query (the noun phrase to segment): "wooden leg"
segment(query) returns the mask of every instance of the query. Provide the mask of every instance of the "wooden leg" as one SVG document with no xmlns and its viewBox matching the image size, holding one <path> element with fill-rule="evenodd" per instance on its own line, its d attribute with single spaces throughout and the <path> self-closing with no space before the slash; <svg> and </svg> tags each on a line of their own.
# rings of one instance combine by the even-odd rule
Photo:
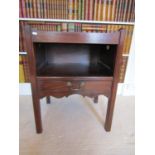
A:
<svg viewBox="0 0 155 155">
<path fill-rule="evenodd" d="M 33 98 L 33 105 L 34 113 L 36 128 L 36 132 L 38 133 L 42 133 L 42 127 L 41 114 L 40 103 L 39 98 L 35 97 L 37 98 Z"/>
<path fill-rule="evenodd" d="M 32 95 L 33 103 L 34 115 L 36 128 L 36 132 L 38 133 L 42 133 L 42 126 L 41 113 L 40 104 L 40 100 L 38 96 L 37 91 L 36 92 L 37 88 L 35 87 L 35 83 L 33 83 L 31 84 L 32 88 Z"/>
<path fill-rule="evenodd" d="M 94 99 L 94 103 L 96 103 L 97 105 L 98 101 L 98 96 L 95 96 Z"/>
<path fill-rule="evenodd" d="M 115 102 L 115 99 L 116 95 L 114 94 L 112 94 L 110 98 L 109 98 L 107 110 L 106 118 L 105 125 L 105 129 L 106 131 L 110 131 L 111 129 L 113 114 Z"/>
<path fill-rule="evenodd" d="M 51 103 L 50 96 L 47 96 L 46 99 L 47 104 L 50 104 Z"/>
</svg>

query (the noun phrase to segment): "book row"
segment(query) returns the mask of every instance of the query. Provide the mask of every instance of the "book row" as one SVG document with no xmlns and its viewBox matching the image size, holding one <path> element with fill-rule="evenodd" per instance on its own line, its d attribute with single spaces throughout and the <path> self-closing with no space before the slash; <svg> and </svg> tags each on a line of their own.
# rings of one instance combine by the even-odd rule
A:
<svg viewBox="0 0 155 155">
<path fill-rule="evenodd" d="M 69 19 L 84 20 L 88 20 L 109 21 L 121 21 L 134 22 L 135 18 L 135 1 L 133 0 L 20 0 L 19 3 L 19 15 L 20 17 L 29 18 L 42 18 L 63 19 Z"/>
</svg>

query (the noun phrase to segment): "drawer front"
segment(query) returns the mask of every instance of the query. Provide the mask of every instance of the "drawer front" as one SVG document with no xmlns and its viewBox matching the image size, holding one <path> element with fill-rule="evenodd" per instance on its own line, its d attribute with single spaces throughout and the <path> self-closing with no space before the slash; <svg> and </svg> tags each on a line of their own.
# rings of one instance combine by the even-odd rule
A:
<svg viewBox="0 0 155 155">
<path fill-rule="evenodd" d="M 64 81 L 60 81 L 46 80 L 40 80 L 42 81 L 38 81 L 38 83 L 39 89 L 43 91 L 50 90 L 54 92 L 60 91 L 64 92 L 69 91 L 69 87 L 67 87 L 67 83 Z"/>
<path fill-rule="evenodd" d="M 110 95 L 112 83 L 112 80 L 104 80 L 100 81 L 94 80 L 74 80 L 55 80 L 48 78 L 50 79 L 38 79 L 38 90 L 41 98 L 42 97 L 47 96 L 49 95 L 58 97 L 60 93 L 61 94 L 60 97 L 66 96 L 73 94 L 80 94 L 86 96 L 90 96 L 102 94 L 107 96 L 108 98 Z"/>
</svg>

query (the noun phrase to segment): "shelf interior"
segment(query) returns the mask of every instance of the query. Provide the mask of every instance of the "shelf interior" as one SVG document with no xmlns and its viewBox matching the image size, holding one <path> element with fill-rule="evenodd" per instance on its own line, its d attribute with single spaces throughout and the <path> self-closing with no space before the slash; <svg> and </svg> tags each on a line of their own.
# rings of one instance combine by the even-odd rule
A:
<svg viewBox="0 0 155 155">
<path fill-rule="evenodd" d="M 54 43 L 50 44 L 42 43 L 39 43 L 35 44 L 36 65 L 37 71 L 37 76 L 113 76 L 115 59 L 116 51 L 116 46 L 114 45 L 108 45 L 86 44 L 64 44 Z"/>
</svg>

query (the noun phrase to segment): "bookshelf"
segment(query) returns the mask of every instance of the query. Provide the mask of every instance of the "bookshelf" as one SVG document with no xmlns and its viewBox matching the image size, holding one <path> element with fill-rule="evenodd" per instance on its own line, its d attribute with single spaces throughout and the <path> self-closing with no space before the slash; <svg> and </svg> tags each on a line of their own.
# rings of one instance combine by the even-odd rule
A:
<svg viewBox="0 0 155 155">
<path fill-rule="evenodd" d="M 53 22 L 58 23 L 56 22 L 61 23 L 76 23 L 91 24 L 100 24 L 115 25 L 133 25 L 133 27 L 135 23 L 134 22 L 118 21 L 105 21 L 89 20 L 79 20 L 63 19 L 50 19 L 46 18 L 48 19 L 42 18 L 19 18 L 19 21 L 26 21 L 41 22 Z"/>
</svg>

